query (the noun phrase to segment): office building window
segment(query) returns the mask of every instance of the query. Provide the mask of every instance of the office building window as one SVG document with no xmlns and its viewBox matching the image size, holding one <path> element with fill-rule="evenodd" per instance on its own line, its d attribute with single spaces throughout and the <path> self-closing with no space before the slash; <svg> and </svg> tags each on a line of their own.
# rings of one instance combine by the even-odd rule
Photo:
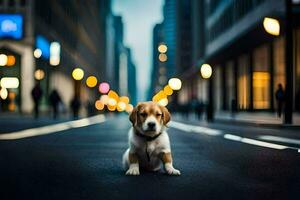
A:
<svg viewBox="0 0 300 200">
<path fill-rule="evenodd" d="M 242 110 L 245 110 L 249 108 L 250 102 L 250 83 L 249 64 L 249 56 L 247 55 L 243 55 L 239 57 L 238 62 L 238 104 L 238 108 Z"/>
<path fill-rule="evenodd" d="M 281 37 L 275 40 L 273 45 L 274 51 L 273 59 L 274 63 L 273 82 L 273 95 L 274 95 L 277 89 L 279 84 L 283 84 L 282 85 L 284 88 L 286 83 L 285 78 L 285 42 L 284 37 Z M 274 106 L 276 106 L 276 100 L 274 97 Z"/>
<path fill-rule="evenodd" d="M 226 107 L 227 109 L 231 109 L 232 106 L 231 105 L 233 100 L 235 100 L 235 82 L 234 69 L 234 65 L 233 61 L 229 61 L 228 63 L 227 61 L 225 68 L 226 78 L 225 82 L 226 88 Z"/>
<path fill-rule="evenodd" d="M 207 92 L 208 81 L 200 78 L 199 80 L 198 78 L 197 85 L 197 96 L 198 100 L 203 102 L 206 103 L 207 103 L 208 98 L 207 96 L 208 90 Z"/>
<path fill-rule="evenodd" d="M 300 111 L 300 28 L 298 28 L 295 32 L 295 38 L 294 42 L 295 50 L 294 56 L 295 55 L 295 90 L 295 109 L 298 111 Z"/>
<path fill-rule="evenodd" d="M 270 81 L 269 60 L 269 50 L 267 45 L 264 45 L 254 50 L 253 59 L 253 77 L 252 75 L 253 83 L 253 108 L 256 109 L 269 109 L 270 107 Z"/>
</svg>

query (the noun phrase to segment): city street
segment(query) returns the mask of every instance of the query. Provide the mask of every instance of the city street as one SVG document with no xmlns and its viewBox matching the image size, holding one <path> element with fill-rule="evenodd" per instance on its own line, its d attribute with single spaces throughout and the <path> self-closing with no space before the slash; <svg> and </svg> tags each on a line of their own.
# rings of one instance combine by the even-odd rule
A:
<svg viewBox="0 0 300 200">
<path fill-rule="evenodd" d="M 276 129 L 233 124 L 197 124 L 189 121 L 177 120 L 170 122 L 168 132 L 170 137 L 175 167 L 181 170 L 181 176 L 172 177 L 167 175 L 162 171 L 158 173 L 142 172 L 140 176 L 126 176 L 121 163 L 122 155 L 127 147 L 127 132 L 130 125 L 127 114 L 115 115 L 98 116 L 73 122 L 59 122 L 59 124 L 42 123 L 38 127 L 26 132 L 14 132 L 6 135 L 3 131 L 0 135 L 0 174 L 1 186 L 0 199 L 4 200 L 9 199 L 90 199 L 211 199 L 299 199 L 300 191 L 300 155 L 298 148 L 300 148 L 299 129 Z M 13 123 L 1 124 L 1 129 L 9 132 L 31 128 L 27 126 L 22 128 L 22 122 L 16 127 Z M 282 137 L 293 138 L 296 139 L 280 142 L 275 140 Z M 32 123 L 33 127 L 38 126 Z M 26 137 L 34 133 L 31 137 Z"/>
</svg>

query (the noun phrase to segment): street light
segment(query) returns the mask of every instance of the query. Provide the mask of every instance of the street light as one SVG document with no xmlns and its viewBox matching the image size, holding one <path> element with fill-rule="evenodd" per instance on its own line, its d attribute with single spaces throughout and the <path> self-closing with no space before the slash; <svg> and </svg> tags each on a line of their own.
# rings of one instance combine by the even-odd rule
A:
<svg viewBox="0 0 300 200">
<path fill-rule="evenodd" d="M 211 77 L 212 73 L 212 67 L 208 64 L 202 64 L 201 69 L 200 67 L 201 76 L 205 79 L 209 79 Z"/>
<path fill-rule="evenodd" d="M 280 34 L 280 24 L 278 20 L 273 18 L 267 17 L 265 17 L 263 21 L 263 25 L 266 32 L 270 34 L 275 36 L 279 36 Z"/>
<path fill-rule="evenodd" d="M 158 47 L 158 51 L 161 53 L 166 53 L 167 51 L 167 46 L 164 44 L 160 44 Z"/>
<path fill-rule="evenodd" d="M 208 84 L 208 102 L 206 114 L 207 114 L 207 120 L 208 122 L 213 121 L 213 102 L 212 104 L 213 97 L 213 93 L 212 80 L 210 80 L 210 79 L 212 75 L 212 68 L 209 64 L 205 63 L 206 64 L 202 64 L 200 69 L 200 73 L 202 77 L 202 78 L 207 79 L 209 80 Z"/>
</svg>

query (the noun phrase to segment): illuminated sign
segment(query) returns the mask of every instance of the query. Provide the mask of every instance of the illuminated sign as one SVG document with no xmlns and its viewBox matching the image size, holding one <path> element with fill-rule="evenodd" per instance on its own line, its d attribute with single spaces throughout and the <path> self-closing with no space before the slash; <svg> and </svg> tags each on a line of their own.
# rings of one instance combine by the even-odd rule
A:
<svg viewBox="0 0 300 200">
<path fill-rule="evenodd" d="M 21 15 L 15 14 L 0 14 L 0 38 L 5 38 L 20 39 L 22 38 L 23 30 L 23 18 Z"/>
<path fill-rule="evenodd" d="M 46 59 L 49 59 L 50 57 L 50 44 L 48 40 L 44 37 L 40 35 L 37 35 L 36 40 L 36 48 L 41 50 L 41 56 Z"/>
</svg>

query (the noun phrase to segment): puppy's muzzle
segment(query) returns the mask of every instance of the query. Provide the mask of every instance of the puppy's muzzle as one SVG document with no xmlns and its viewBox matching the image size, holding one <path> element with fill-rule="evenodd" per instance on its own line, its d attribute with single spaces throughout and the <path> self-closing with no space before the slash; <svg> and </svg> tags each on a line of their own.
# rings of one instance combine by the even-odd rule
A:
<svg viewBox="0 0 300 200">
<path fill-rule="evenodd" d="M 148 122 L 147 125 L 147 129 L 150 131 L 155 131 L 156 129 L 156 124 L 153 122 Z"/>
</svg>

